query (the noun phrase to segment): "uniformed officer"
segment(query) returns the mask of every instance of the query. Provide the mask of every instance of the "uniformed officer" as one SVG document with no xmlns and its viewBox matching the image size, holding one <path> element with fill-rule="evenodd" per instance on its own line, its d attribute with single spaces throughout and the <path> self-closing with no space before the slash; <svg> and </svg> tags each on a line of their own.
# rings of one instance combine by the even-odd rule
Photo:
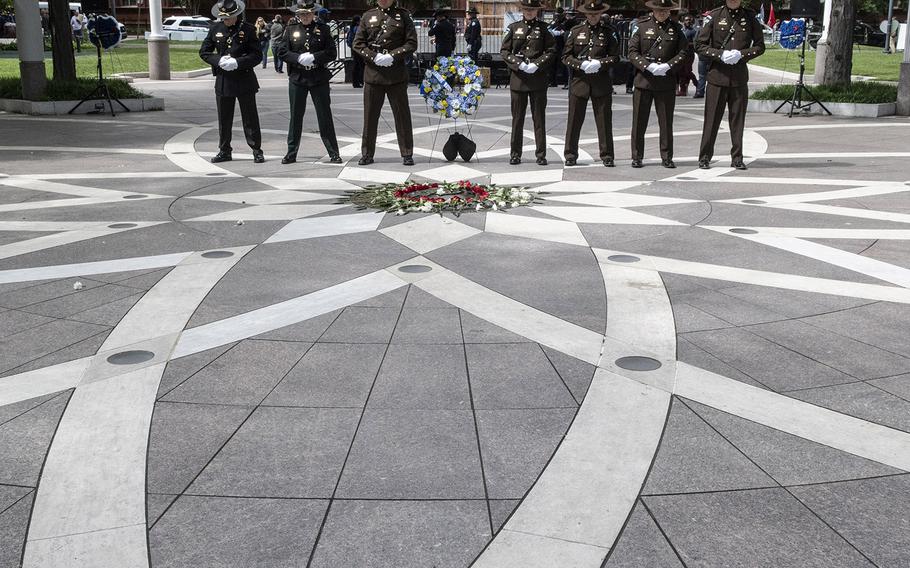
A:
<svg viewBox="0 0 910 568">
<path fill-rule="evenodd" d="M 675 75 L 685 59 L 688 44 L 680 24 L 670 19 L 670 10 L 678 10 L 679 6 L 670 0 L 649 0 L 645 5 L 652 9 L 652 14 L 639 19 L 637 28 L 630 38 L 628 52 L 629 60 L 639 71 L 634 80 L 633 111 L 631 139 L 632 147 L 632 168 L 643 168 L 645 137 L 653 100 L 657 116 L 660 134 L 659 142 L 662 165 L 667 168 L 676 168 L 673 159 L 673 119 L 677 81 Z"/>
<path fill-rule="evenodd" d="M 287 26 L 281 39 L 277 56 L 288 64 L 290 115 L 288 135 L 288 150 L 281 164 L 295 163 L 300 141 L 307 97 L 311 97 L 314 105 L 321 138 L 332 163 L 341 163 L 330 105 L 330 82 L 331 74 L 325 64 L 336 59 L 337 49 L 327 24 L 315 22 L 316 3 L 311 0 L 303 0 L 294 7 L 298 23 Z"/>
<path fill-rule="evenodd" d="M 517 165 L 521 163 L 523 140 L 523 129 L 529 98 L 531 108 L 538 165 L 547 165 L 545 115 L 549 77 L 549 67 L 554 64 L 556 58 L 554 38 L 547 29 L 547 25 L 537 18 L 541 5 L 539 0 L 521 0 L 520 5 L 523 16 L 523 20 L 509 24 L 502 43 L 501 55 L 511 71 L 510 83 L 512 122 L 510 165 Z"/>
<path fill-rule="evenodd" d="M 748 169 L 743 161 L 742 142 L 748 96 L 748 70 L 746 62 L 761 55 L 765 50 L 762 28 L 753 11 L 742 7 L 742 0 L 726 0 L 725 5 L 711 11 L 706 18 L 696 40 L 696 51 L 700 58 L 706 58 L 710 65 L 707 77 L 708 85 L 705 100 L 705 116 L 699 156 L 699 168 L 709 169 L 719 128 L 725 107 L 729 107 L 729 126 L 732 140 L 731 167 L 741 170 Z"/>
<path fill-rule="evenodd" d="M 403 163 L 407 166 L 413 166 L 413 132 L 407 91 L 408 83 L 408 71 L 404 60 L 417 50 L 418 43 L 415 26 L 407 10 L 393 6 L 396 0 L 377 0 L 378 7 L 367 11 L 362 17 L 360 27 L 355 37 L 353 48 L 363 59 L 366 65 L 364 76 L 364 122 L 362 138 L 362 154 L 358 165 L 368 165 L 373 163 L 379 118 L 384 100 L 387 95 L 393 115 L 398 143 Z"/>
<path fill-rule="evenodd" d="M 577 8 L 585 17 L 586 21 L 573 27 L 568 35 L 562 56 L 564 64 L 572 70 L 570 87 L 566 139 L 564 154 L 565 166 L 575 166 L 578 156 L 578 143 L 587 108 L 588 100 L 592 101 L 600 151 L 600 159 L 606 167 L 614 167 L 614 149 L 612 131 L 612 81 L 610 77 L 610 67 L 619 61 L 620 47 L 613 28 L 603 20 L 602 16 L 610 7 L 601 0 L 588 0 Z"/>
<path fill-rule="evenodd" d="M 456 32 L 454 24 L 448 18 L 446 13 L 442 10 L 436 10 L 434 13 L 434 23 L 428 31 L 428 36 L 433 37 L 435 41 L 435 53 L 436 57 L 450 57 L 454 51 L 456 39 Z"/>
<path fill-rule="evenodd" d="M 464 34 L 465 41 L 468 48 L 468 55 L 476 63 L 482 44 L 482 28 L 477 18 L 478 10 L 473 6 L 466 11 L 466 22 Z"/>
<path fill-rule="evenodd" d="M 259 88 L 254 69 L 261 61 L 262 55 L 254 26 L 240 19 L 246 7 L 242 0 L 220 0 L 212 9 L 213 16 L 219 21 L 212 24 L 199 52 L 200 57 L 212 66 L 212 73 L 216 76 L 215 89 L 219 128 L 219 151 L 211 160 L 214 164 L 232 160 L 231 143 L 235 101 L 239 102 L 246 141 L 253 151 L 254 163 L 265 162 L 261 146 L 261 133 L 255 95 Z"/>
</svg>

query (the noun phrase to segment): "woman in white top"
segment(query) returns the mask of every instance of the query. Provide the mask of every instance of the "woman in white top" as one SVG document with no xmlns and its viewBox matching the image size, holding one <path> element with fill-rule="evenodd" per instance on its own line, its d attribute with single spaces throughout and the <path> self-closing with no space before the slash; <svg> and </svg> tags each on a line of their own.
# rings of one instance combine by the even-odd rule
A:
<svg viewBox="0 0 910 568">
<path fill-rule="evenodd" d="M 77 52 L 81 52 L 81 44 L 83 37 L 83 21 L 79 14 L 74 11 L 71 11 L 71 18 L 70 22 L 73 35 L 76 44 Z"/>
</svg>

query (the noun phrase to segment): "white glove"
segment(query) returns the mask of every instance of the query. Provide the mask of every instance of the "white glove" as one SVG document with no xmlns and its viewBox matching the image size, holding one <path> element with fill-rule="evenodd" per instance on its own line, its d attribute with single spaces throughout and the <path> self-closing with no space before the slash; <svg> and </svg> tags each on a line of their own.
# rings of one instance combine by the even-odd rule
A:
<svg viewBox="0 0 910 568">
<path fill-rule="evenodd" d="M 383 67 L 390 67 L 394 62 L 393 56 L 389 54 L 382 53 L 376 55 L 374 59 L 374 63 L 378 66 Z"/>
<path fill-rule="evenodd" d="M 564 32 L 560 30 L 552 30 L 551 33 L 554 37 L 558 37 L 562 35 L 563 35 Z"/>
<path fill-rule="evenodd" d="M 652 73 L 656 76 L 666 76 L 670 69 L 670 64 L 663 63 L 658 65 L 656 69 Z"/>
<path fill-rule="evenodd" d="M 592 60 L 588 62 L 589 64 L 584 71 L 588 74 L 594 74 L 600 71 L 602 65 L 600 61 L 596 60 Z"/>
<path fill-rule="evenodd" d="M 580 69 L 584 72 L 587 73 L 590 66 L 591 62 L 590 60 L 583 60 L 580 65 Z"/>
<path fill-rule="evenodd" d="M 518 66 L 519 70 L 526 72 L 527 70 L 527 65 L 529 65 L 525 62 L 521 62 Z"/>
<path fill-rule="evenodd" d="M 297 61 L 299 65 L 306 67 L 312 66 L 315 62 L 315 58 L 313 54 L 309 52 L 305 52 L 298 56 Z"/>
<path fill-rule="evenodd" d="M 219 60 L 219 65 L 223 70 L 228 71 L 232 71 L 237 69 L 238 65 L 237 61 L 232 57 L 228 56 L 224 56 Z"/>
<path fill-rule="evenodd" d="M 660 67 L 660 65 L 652 62 L 646 68 L 647 71 L 653 74 L 656 74 L 656 70 Z"/>
<path fill-rule="evenodd" d="M 529 74 L 533 74 L 538 71 L 539 67 L 536 63 L 530 62 L 532 63 L 527 63 L 525 67 L 525 72 Z"/>
<path fill-rule="evenodd" d="M 730 50 L 731 58 L 731 60 L 730 65 L 735 64 L 739 62 L 742 58 L 742 53 L 738 50 Z"/>
</svg>

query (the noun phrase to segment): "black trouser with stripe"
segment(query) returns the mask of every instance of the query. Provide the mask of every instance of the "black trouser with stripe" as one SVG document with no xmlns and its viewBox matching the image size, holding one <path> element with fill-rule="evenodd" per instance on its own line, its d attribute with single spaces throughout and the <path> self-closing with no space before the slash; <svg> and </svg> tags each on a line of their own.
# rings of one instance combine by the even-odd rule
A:
<svg viewBox="0 0 910 568">
<path fill-rule="evenodd" d="M 246 141 L 250 148 L 257 151 L 261 149 L 261 134 L 255 93 L 238 97 L 216 96 L 216 102 L 219 125 L 219 151 L 227 153 L 232 153 L 231 143 L 233 123 L 235 108 L 235 100 L 239 103 L 242 119 L 242 123 Z"/>
<path fill-rule="evenodd" d="M 287 142 L 288 146 L 288 154 L 296 155 L 299 148 L 302 131 L 302 127 L 307 101 L 307 94 L 312 98 L 321 139 L 329 156 L 333 157 L 339 155 L 339 150 L 330 105 L 330 87 L 329 83 L 312 86 L 300 85 L 290 81 L 289 86 L 290 120 Z"/>
</svg>

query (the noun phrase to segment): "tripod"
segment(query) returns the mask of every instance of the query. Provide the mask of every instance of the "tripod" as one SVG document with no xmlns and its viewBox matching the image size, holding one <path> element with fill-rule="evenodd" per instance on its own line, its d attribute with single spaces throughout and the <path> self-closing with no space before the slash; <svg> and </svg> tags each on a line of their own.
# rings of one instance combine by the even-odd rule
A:
<svg viewBox="0 0 910 568">
<path fill-rule="evenodd" d="M 102 61 L 101 41 L 99 37 L 96 44 L 97 56 L 97 66 L 98 82 L 95 88 L 69 111 L 68 114 L 72 114 L 76 109 L 88 100 L 99 99 L 105 99 L 109 106 L 112 117 L 115 117 L 114 109 L 112 101 L 116 101 L 127 113 L 130 110 L 115 96 L 111 95 L 109 88 L 103 77 Z"/>
<path fill-rule="evenodd" d="M 829 116 L 831 113 L 817 97 L 812 92 L 804 82 L 805 66 L 805 56 L 808 32 L 808 24 L 803 27 L 803 36 L 801 46 L 801 51 L 799 56 L 800 68 L 798 80 L 794 88 L 793 95 L 788 99 L 780 104 L 774 112 L 775 114 L 784 106 L 789 104 L 788 118 L 792 117 L 795 111 L 809 110 L 813 104 L 818 104 Z"/>
</svg>

